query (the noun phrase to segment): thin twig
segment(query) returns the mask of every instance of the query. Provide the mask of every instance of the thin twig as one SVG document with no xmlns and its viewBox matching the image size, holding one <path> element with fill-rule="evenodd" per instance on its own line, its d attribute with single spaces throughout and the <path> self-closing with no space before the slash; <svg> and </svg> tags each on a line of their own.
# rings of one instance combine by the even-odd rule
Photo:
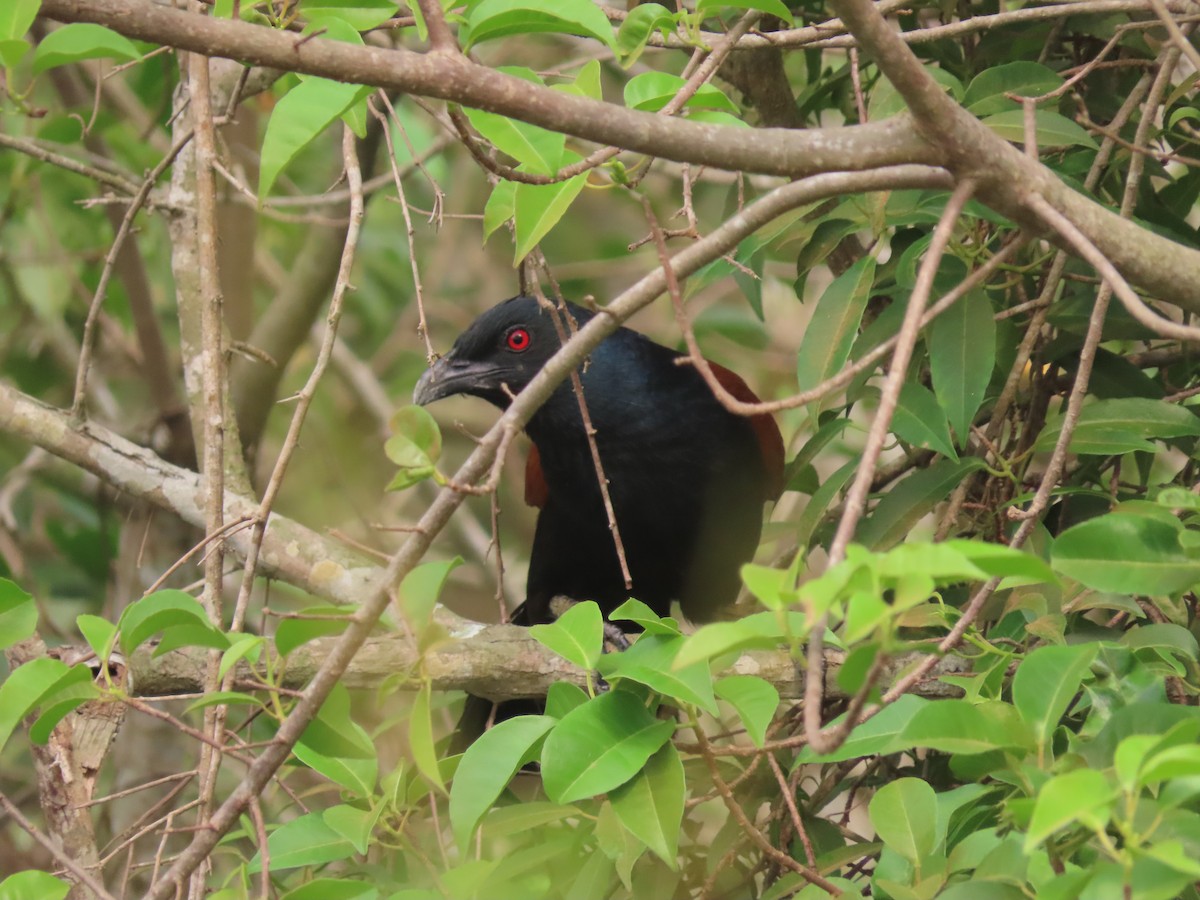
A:
<svg viewBox="0 0 1200 900">
<path fill-rule="evenodd" d="M 115 900 L 100 881 L 91 873 L 76 863 L 58 844 L 47 837 L 31 822 L 26 818 L 18 807 L 4 794 L 0 791 L 0 807 L 27 833 L 73 876 L 76 881 L 85 886 L 100 900 Z"/>
<path fill-rule="evenodd" d="M 106 257 L 85 322 L 80 344 L 72 407 L 72 416 L 77 419 L 83 415 L 87 389 L 87 383 L 94 343 L 94 332 L 116 262 L 124 243 L 131 231 L 134 219 L 144 205 L 157 180 L 173 162 L 192 137 L 194 132 L 189 132 L 181 140 L 177 141 L 151 171 L 134 193 Z"/>
<path fill-rule="evenodd" d="M 914 348 L 920 333 L 920 324 L 936 273 L 962 211 L 975 189 L 975 181 L 966 178 L 956 186 L 934 230 L 930 245 L 923 258 L 898 335 L 898 339 L 854 479 L 846 497 L 842 514 L 828 552 L 827 569 L 840 564 L 866 506 L 877 463 L 887 438 Z M 804 727 L 810 744 L 816 753 L 828 753 L 840 745 L 855 723 L 849 713 L 834 731 L 825 734 L 821 724 L 824 695 L 824 632 L 828 619 L 824 615 L 812 624 L 807 650 L 807 669 L 805 683 Z"/>
</svg>

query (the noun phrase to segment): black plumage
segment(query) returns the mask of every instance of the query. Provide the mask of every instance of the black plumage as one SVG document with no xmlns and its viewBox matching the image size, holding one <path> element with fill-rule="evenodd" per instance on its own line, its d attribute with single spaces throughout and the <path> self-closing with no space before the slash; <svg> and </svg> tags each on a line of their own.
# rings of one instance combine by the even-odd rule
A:
<svg viewBox="0 0 1200 900">
<path fill-rule="evenodd" d="M 740 417 L 723 408 L 693 366 L 677 364 L 680 354 L 624 327 L 603 341 L 581 369 L 583 389 L 632 578 L 632 588 L 625 587 L 576 397 L 567 380 L 529 420 L 526 430 L 534 445 L 526 472 L 526 499 L 540 508 L 530 561 L 525 603 L 513 619 L 522 625 L 550 621 L 550 600 L 557 595 L 597 602 L 606 615 L 632 595 L 665 616 L 674 598 L 690 620 L 706 621 L 737 597 L 740 565 L 752 558 L 761 533 L 762 504 L 780 493 L 784 450 L 778 428 L 770 416 Z M 503 409 L 562 345 L 550 312 L 531 297 L 518 296 L 495 306 L 476 319 L 417 384 L 413 401 L 422 405 L 453 394 L 474 394 Z M 738 376 L 714 366 L 723 385 L 742 400 L 756 399 Z M 592 312 L 568 303 L 567 310 L 580 326 L 593 316 Z"/>
</svg>

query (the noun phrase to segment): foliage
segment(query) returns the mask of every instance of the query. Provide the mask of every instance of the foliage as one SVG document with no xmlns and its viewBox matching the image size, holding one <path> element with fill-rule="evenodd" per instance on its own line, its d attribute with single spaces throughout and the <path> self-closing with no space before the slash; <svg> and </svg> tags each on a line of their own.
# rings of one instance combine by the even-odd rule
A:
<svg viewBox="0 0 1200 900">
<path fill-rule="evenodd" d="M 37 758 L 63 752 L 61 737 L 104 708 L 138 717 L 86 783 L 102 801 L 39 822 L 68 848 L 54 855 L 8 818 L 0 835 L 0 898 L 87 896 L 63 855 L 123 896 L 174 896 L 160 872 L 206 832 L 215 836 L 192 892 L 218 898 L 762 897 L 1197 899 L 1200 880 L 1200 687 L 1196 363 L 1177 330 L 1194 309 L 1151 326 L 1108 298 L 1093 269 L 1003 214 L 1006 193 L 1049 188 L 986 182 L 1007 157 L 925 157 L 924 187 L 894 176 L 883 191 L 850 185 L 785 211 L 723 248 L 705 241 L 788 188 L 750 166 L 702 167 L 684 153 L 598 151 L 569 127 L 550 128 L 554 98 L 599 102 L 612 120 L 635 110 L 646 135 L 684 119 L 713 141 L 736 127 L 748 145 L 787 130 L 882 121 L 904 112 L 917 91 L 842 39 L 852 6 L 756 0 L 606 7 L 588 0 L 212 4 L 206 14 L 296 39 L 295 72 L 212 66 L 214 114 L 238 120 L 217 130 L 217 231 L 226 331 L 218 354 L 203 330 L 193 88 L 178 35 L 101 24 L 52 12 L 53 0 L 0 3 L 0 56 L 7 90 L 1 114 L 0 265 L 0 640 L 11 665 L 0 685 L 0 798 L 37 820 Z M 796 398 L 777 413 L 790 440 L 787 494 L 775 508 L 737 616 L 693 629 L 632 599 L 610 617 L 639 634 L 628 651 L 605 654 L 602 615 L 587 601 L 537 628 L 504 673 L 519 696 L 524 672 L 559 656 L 585 673 L 553 685 L 542 709 L 502 721 L 461 753 L 451 743 L 465 670 L 499 660 L 442 601 L 483 618 L 501 594 L 518 601 L 531 521 L 506 466 L 500 489 L 457 510 L 457 548 L 417 564 L 466 474 L 489 487 L 487 464 L 452 475 L 494 416 L 471 402 L 437 418 L 404 402 L 428 360 L 478 311 L 524 284 L 633 305 L 634 281 L 663 266 L 649 209 L 674 227 L 662 233 L 687 280 L 636 327 L 681 347 L 681 320 L 712 359 L 730 363 L 768 398 Z M 1196 80 L 1152 7 L 1120 14 L 1084 3 L 975 9 L 913 4 L 896 15 L 932 85 L 990 131 L 1040 159 L 1039 177 L 1131 218 L 1147 241 L 1114 263 L 1181 268 L 1196 244 Z M 258 490 L 222 528 L 236 566 L 223 605 L 174 562 L 213 545 L 149 506 L 202 509 L 191 468 L 215 447 L 202 371 L 227 355 L 227 393 L 214 418 L 244 443 L 225 460 L 227 494 Z M 463 102 L 455 46 L 422 57 L 446 79 L 428 98 L 372 87 L 371 52 L 436 44 L 447 34 L 484 65 L 502 97 L 485 110 Z M 301 690 L 317 666 L 371 633 L 376 647 L 412 649 L 389 676 Z M 107 464 L 68 444 L 109 427 L 163 458 Z M 283 768 L 215 834 L 209 818 L 281 744 Z M 305 344 L 334 285 L 350 293 L 335 347 Z M 151 700 L 128 674 L 180 662 L 183 699 Z M 304 43 L 353 46 L 365 61 L 356 79 L 307 61 Z M 26 395 L 73 414 L 48 426 L 9 412 Z M 745 44 L 697 82 L 691 54 L 725 56 L 730 34 Z M 968 139 L 922 122 L 922 141 L 947 147 Z M 853 150 L 821 171 L 879 169 Z M 312 397 L 302 386 L 330 354 L 335 367 Z M 395 584 L 382 578 L 362 549 L 391 557 Z M 917 297 L 938 315 L 903 327 Z M 887 427 L 881 458 L 866 437 L 877 420 Z M 825 687 L 801 698 L 793 668 Z M 900 340 L 912 355 L 896 368 L 886 342 Z M 257 541 L 260 568 L 242 574 L 240 562 Z M 299 445 L 288 427 L 313 400 Z M 355 194 L 367 207 L 356 247 Z"/>
</svg>

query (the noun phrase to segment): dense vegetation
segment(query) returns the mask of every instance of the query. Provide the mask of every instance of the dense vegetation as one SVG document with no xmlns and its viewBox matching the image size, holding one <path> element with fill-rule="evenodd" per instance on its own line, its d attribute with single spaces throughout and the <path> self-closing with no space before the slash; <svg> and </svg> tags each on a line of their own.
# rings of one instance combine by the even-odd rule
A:
<svg viewBox="0 0 1200 900">
<path fill-rule="evenodd" d="M 1186 0 L 927 4 L 861 0 L 603 5 L 587 0 L 298 0 L 193 0 L 183 9 L 142 0 L 5 0 L 0 7 L 0 316 L 0 639 L 9 663 L 0 686 L 0 897 L 523 898 L 872 896 L 882 898 L 1196 898 L 1200 872 L 1197 448 L 1200 146 L 1194 13 Z M 629 652 L 602 655 L 602 618 L 588 602 L 535 631 L 473 624 L 522 599 L 533 512 L 522 504 L 522 423 L 614 325 L 630 326 L 741 372 L 778 417 L 788 443 L 788 491 L 773 509 L 735 617 L 695 629 L 630 602 L 615 615 L 644 630 Z M 420 372 L 481 309 L 522 289 L 606 306 L 503 415 L 468 399 L 429 412 L 405 405 Z M 496 697 L 549 693 L 545 714 L 507 720 L 459 756 L 448 741 L 465 690 Z"/>
</svg>

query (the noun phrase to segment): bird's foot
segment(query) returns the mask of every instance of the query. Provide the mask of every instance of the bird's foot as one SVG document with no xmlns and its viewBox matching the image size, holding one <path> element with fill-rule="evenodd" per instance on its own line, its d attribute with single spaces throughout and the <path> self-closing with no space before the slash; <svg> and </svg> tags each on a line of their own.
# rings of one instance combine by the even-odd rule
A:
<svg viewBox="0 0 1200 900">
<path fill-rule="evenodd" d="M 618 626 L 611 622 L 605 620 L 604 625 L 604 635 L 605 639 L 616 651 L 621 652 L 628 650 L 631 645 L 629 640 L 624 631 Z"/>
</svg>

